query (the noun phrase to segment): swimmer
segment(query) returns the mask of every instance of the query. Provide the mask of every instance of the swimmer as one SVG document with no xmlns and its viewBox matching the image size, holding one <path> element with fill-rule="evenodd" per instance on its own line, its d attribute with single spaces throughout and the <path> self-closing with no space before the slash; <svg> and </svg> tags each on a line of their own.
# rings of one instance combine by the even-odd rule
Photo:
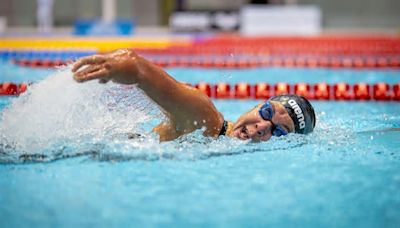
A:
<svg viewBox="0 0 400 228">
<path fill-rule="evenodd" d="M 312 132 L 315 125 L 315 115 L 313 107 L 305 98 L 295 95 L 283 95 L 274 97 L 256 106 L 246 113 L 240 116 L 236 122 L 226 121 L 207 95 L 200 91 L 183 83 L 177 81 L 162 69 L 131 50 L 121 49 L 108 54 L 96 55 L 81 58 L 74 63 L 72 70 L 74 78 L 78 83 L 98 79 L 101 84 L 110 81 L 121 84 L 136 84 L 150 98 L 159 106 L 167 118 L 152 130 L 160 135 L 160 141 L 169 141 L 199 129 L 204 129 L 203 135 L 209 137 L 217 137 L 223 135 L 256 142 L 269 140 L 273 136 L 282 136 L 291 133 L 306 134 Z"/>
</svg>

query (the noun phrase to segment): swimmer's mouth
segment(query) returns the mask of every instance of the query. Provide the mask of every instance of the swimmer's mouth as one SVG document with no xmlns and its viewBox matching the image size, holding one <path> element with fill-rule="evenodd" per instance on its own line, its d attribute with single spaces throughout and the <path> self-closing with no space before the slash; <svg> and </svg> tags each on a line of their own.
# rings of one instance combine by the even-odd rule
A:
<svg viewBox="0 0 400 228">
<path fill-rule="evenodd" d="M 243 140 L 245 140 L 249 139 L 248 131 L 246 126 L 245 127 L 244 125 L 240 131 L 239 138 Z"/>
</svg>

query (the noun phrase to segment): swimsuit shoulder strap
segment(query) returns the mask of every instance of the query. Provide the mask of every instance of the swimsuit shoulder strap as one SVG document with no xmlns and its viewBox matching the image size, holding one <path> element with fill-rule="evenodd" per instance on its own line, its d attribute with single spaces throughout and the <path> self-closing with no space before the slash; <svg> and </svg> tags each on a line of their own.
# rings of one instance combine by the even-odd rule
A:
<svg viewBox="0 0 400 228">
<path fill-rule="evenodd" d="M 223 125 L 220 131 L 218 136 L 225 135 L 227 130 L 228 124 L 229 123 L 225 120 L 224 119 Z"/>
</svg>

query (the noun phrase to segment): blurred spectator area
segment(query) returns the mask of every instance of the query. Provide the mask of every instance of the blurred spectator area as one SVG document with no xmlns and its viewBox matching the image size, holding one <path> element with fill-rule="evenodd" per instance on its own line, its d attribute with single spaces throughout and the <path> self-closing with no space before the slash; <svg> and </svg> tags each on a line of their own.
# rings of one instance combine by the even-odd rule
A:
<svg viewBox="0 0 400 228">
<path fill-rule="evenodd" d="M 323 27 L 328 29 L 335 28 L 388 28 L 395 29 L 400 27 L 400 0 L 264 0 L 169 0 L 117 0 L 117 18 L 129 18 L 135 21 L 137 26 L 160 26 L 168 24 L 168 14 L 173 10 L 179 9 L 188 10 L 239 10 L 243 4 L 268 2 L 271 4 L 281 4 L 285 3 L 296 4 L 311 4 L 319 6 L 322 10 L 323 16 Z M 101 18 L 101 0 L 54 0 L 54 25 L 62 27 L 67 26 L 72 26 L 76 19 L 90 19 Z M 0 17 L 6 17 L 8 27 L 27 27 L 36 26 L 36 0 L 0 0 Z"/>
</svg>

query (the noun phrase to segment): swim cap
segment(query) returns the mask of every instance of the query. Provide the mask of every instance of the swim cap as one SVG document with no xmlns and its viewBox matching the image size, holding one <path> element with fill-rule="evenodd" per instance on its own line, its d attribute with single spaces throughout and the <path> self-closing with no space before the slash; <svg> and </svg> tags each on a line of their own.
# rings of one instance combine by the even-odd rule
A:
<svg viewBox="0 0 400 228">
<path fill-rule="evenodd" d="M 301 96 L 293 95 L 285 94 L 287 95 L 281 95 L 273 97 L 270 100 L 279 102 L 284 106 L 294 123 L 295 129 L 295 133 L 306 134 L 312 132 L 315 126 L 316 119 L 314 110 L 312 106 L 309 101 L 305 98 Z"/>
</svg>

